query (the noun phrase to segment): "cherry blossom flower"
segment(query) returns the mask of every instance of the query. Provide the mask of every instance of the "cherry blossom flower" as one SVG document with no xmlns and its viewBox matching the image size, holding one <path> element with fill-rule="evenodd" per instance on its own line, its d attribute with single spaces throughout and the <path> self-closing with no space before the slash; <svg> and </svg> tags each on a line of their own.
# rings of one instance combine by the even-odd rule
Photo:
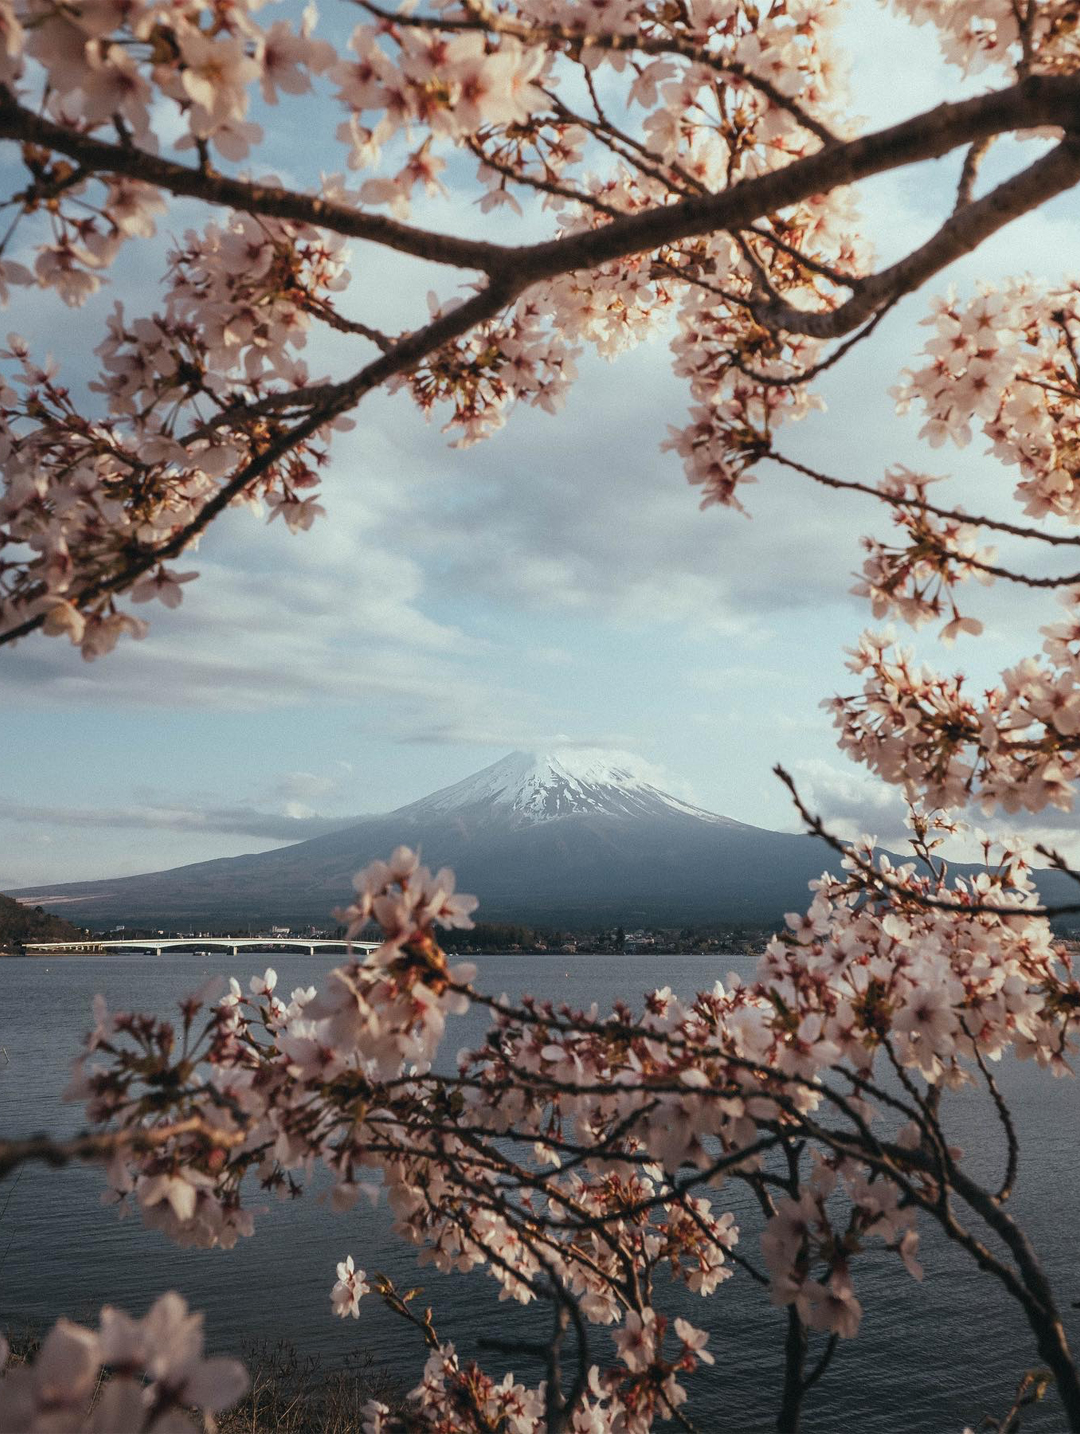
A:
<svg viewBox="0 0 1080 1434">
<path fill-rule="evenodd" d="M 201 1314 L 190 1313 L 181 1296 L 172 1291 L 160 1297 L 141 1321 L 111 1307 L 103 1307 L 97 1332 L 61 1319 L 48 1334 L 32 1362 L 0 1375 L 0 1426 L 27 1431 L 68 1430 L 89 1434 L 195 1429 L 188 1412 L 195 1406 L 209 1417 L 234 1405 L 248 1389 L 248 1379 L 242 1365 L 231 1359 L 204 1359 Z M 90 1412 L 89 1406 L 99 1387 L 104 1365 L 110 1370 Z M 1 1369 L 7 1356 L 7 1343 L 3 1343 Z"/>
<path fill-rule="evenodd" d="M 343 1318 L 350 1316 L 357 1319 L 359 1315 L 359 1299 L 370 1290 L 363 1270 L 356 1270 L 351 1255 L 337 1265 L 337 1280 L 331 1293 L 332 1306 L 335 1314 Z"/>
<path fill-rule="evenodd" d="M 613 1336 L 619 1356 L 631 1371 L 639 1372 L 647 1368 L 652 1361 L 656 1350 L 656 1316 L 654 1310 L 646 1309 L 640 1313 L 634 1310 L 629 1311 L 622 1328 L 614 1332 Z"/>
<path fill-rule="evenodd" d="M 199 575 L 195 572 L 177 573 L 160 566 L 154 573 L 147 575 L 136 583 L 132 589 L 132 602 L 145 602 L 158 598 L 166 607 L 176 608 L 182 600 L 182 584 L 192 581 Z"/>
</svg>

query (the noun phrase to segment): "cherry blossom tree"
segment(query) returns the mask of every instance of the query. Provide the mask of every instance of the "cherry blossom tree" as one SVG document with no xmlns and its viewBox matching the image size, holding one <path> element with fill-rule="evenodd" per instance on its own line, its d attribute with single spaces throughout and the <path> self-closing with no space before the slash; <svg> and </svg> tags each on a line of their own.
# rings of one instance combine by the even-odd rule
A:
<svg viewBox="0 0 1080 1434">
<path fill-rule="evenodd" d="M 431 1349 L 405 1417 L 371 1405 L 368 1429 L 635 1431 L 669 1418 L 690 1429 L 685 1379 L 710 1356 L 707 1330 L 663 1311 L 662 1275 L 706 1299 L 737 1273 L 787 1313 L 776 1427 L 797 1430 L 802 1404 L 861 1321 L 858 1269 L 868 1248 L 893 1252 L 899 1277 L 921 1279 L 919 1229 L 932 1222 L 1024 1313 L 1069 1427 L 1077 1427 L 1080 1384 L 1052 1291 L 1031 1242 L 1008 1211 L 1021 1138 L 990 1067 L 1006 1054 L 1066 1074 L 1080 987 L 1041 910 L 1023 857 L 1008 850 L 978 878 L 947 883 L 923 831 L 924 873 L 853 846 L 842 859 L 846 876 L 818 881 L 812 905 L 769 942 L 754 982 L 715 986 L 686 1001 L 659 989 L 640 1014 L 621 1004 L 608 1014 L 482 994 L 470 965 L 451 966 L 436 940 L 438 927 L 468 927 L 476 899 L 454 894 L 452 872 L 429 873 L 406 847 L 358 874 L 354 901 L 339 913 L 353 935 L 375 918 L 384 933 L 379 949 L 332 972 L 326 984 L 277 996 L 275 973 L 213 985 L 180 1000 L 178 1020 L 95 1008 L 96 1022 L 68 1089 L 100 1132 L 63 1145 L 46 1139 L 0 1144 L 0 1171 L 34 1158 L 104 1160 L 110 1199 L 183 1244 L 229 1248 L 255 1231 L 248 1191 L 300 1194 L 317 1163 L 330 1174 L 334 1209 L 386 1199 L 398 1233 L 444 1272 L 485 1268 L 508 1300 L 549 1307 L 548 1331 L 531 1346 L 487 1340 L 492 1353 L 532 1357 L 547 1373 L 535 1387 L 465 1362 L 439 1335 L 433 1313 L 344 1258 L 329 1298 L 334 1313 L 348 1318 L 374 1287 Z M 948 1135 L 948 1109 L 977 1081 L 990 1091 L 1005 1135 L 1006 1165 L 992 1188 L 975 1179 Z M 445 1035 L 472 1001 L 492 1016 L 485 1042 L 442 1071 L 434 1064 Z M 755 1243 L 724 1204 L 737 1187 L 751 1191 L 761 1216 Z M 187 1364 L 168 1389 L 183 1398 Z M 85 1385 L 61 1396 L 75 1408 Z M 13 1396 L 28 1399 L 26 1375 Z"/>
<path fill-rule="evenodd" d="M 1049 920 L 1037 897 L 1024 849 L 987 845 L 983 875 L 950 879 L 939 843 L 968 805 L 1008 812 L 1070 806 L 1080 763 L 1080 577 L 1005 566 L 989 543 L 998 535 L 1065 550 L 1080 544 L 1080 290 L 1025 278 L 933 300 L 925 351 L 895 389 L 933 447 L 989 440 L 988 462 L 1016 468 L 1019 514 L 973 513 L 931 497 L 931 476 L 896 466 L 881 476 L 824 473 L 783 450 L 779 430 L 817 407 L 814 379 L 869 339 L 888 310 L 996 232 L 1080 180 L 1080 30 L 1067 0 L 893 0 L 898 22 L 933 25 L 949 63 L 987 80 L 983 93 L 865 132 L 846 112 L 836 5 L 824 0 L 513 0 L 382 5 L 358 0 L 347 45 L 314 14 L 267 20 L 245 0 L 0 0 L 0 133 L 14 162 L 0 278 L 80 305 L 179 200 L 204 206 L 207 219 L 168 248 L 163 303 L 151 314 L 114 309 L 100 343 L 92 409 L 16 335 L 4 350 L 3 496 L 0 500 L 0 642 L 64 635 L 92 660 L 147 626 L 132 609 L 155 599 L 174 609 L 196 573 L 172 568 L 225 509 L 243 504 L 302 531 L 324 515 L 317 486 L 335 431 L 376 387 L 405 391 L 465 445 L 492 435 L 519 402 L 556 412 L 585 347 L 607 356 L 666 332 L 692 405 L 670 439 L 703 503 L 742 508 L 747 484 L 776 466 L 877 501 L 894 519 L 893 538 L 869 537 L 860 589 L 876 619 L 941 623 L 944 640 L 979 635 L 959 596 L 970 579 L 1057 590 L 1065 617 L 981 695 L 917 662 L 889 631 L 863 633 L 851 661 L 862 688 L 831 702 L 842 748 L 911 801 L 915 861 L 897 866 L 856 842 L 769 944 L 754 980 L 603 1013 L 489 996 L 438 946 L 437 928 L 467 925 L 475 903 L 403 848 L 358 875 L 347 929 L 380 924 L 380 949 L 282 1000 L 272 974 L 182 999 L 178 1021 L 102 1008 L 70 1088 L 96 1129 L 79 1140 L 0 1143 L 0 1175 L 29 1159 L 102 1159 L 114 1199 L 182 1242 L 229 1247 L 253 1230 L 248 1188 L 301 1189 L 317 1162 L 331 1172 L 336 1206 L 387 1199 L 400 1232 L 446 1271 L 485 1267 L 507 1298 L 548 1310 L 530 1355 L 545 1374 L 534 1386 L 463 1360 L 409 1297 L 343 1258 L 330 1300 L 346 1318 L 374 1288 L 425 1340 L 430 1354 L 405 1416 L 372 1406 L 369 1429 L 641 1431 L 666 1418 L 690 1429 L 688 1376 L 710 1357 L 707 1331 L 664 1312 L 659 1273 L 708 1298 L 735 1273 L 786 1312 L 775 1417 L 787 1431 L 860 1321 L 859 1257 L 876 1242 L 917 1280 L 919 1230 L 933 1223 L 1025 1317 L 1068 1428 L 1080 1430 L 1080 1378 L 1039 1255 L 1009 1210 L 1021 1136 L 992 1071 L 1005 1054 L 1070 1074 L 1080 985 Z M 155 1430 L 187 1403 L 213 1409 L 239 1389 L 233 1368 L 165 1367 L 153 1333 L 192 1318 L 173 1301 L 137 1326 L 106 1310 L 98 1335 L 63 1325 L 34 1368 L 0 1382 L 27 1428 L 81 1427 L 83 1397 L 104 1362 Z M 955 154 L 956 188 L 933 236 L 893 263 L 878 266 L 858 217 L 861 181 Z M 313 91 L 336 109 L 341 172 L 308 192 L 277 181 L 275 141 L 250 115 Z M 380 333 L 347 266 L 350 242 L 441 265 L 457 288 L 428 298 L 405 333 Z M 977 1085 L 990 1093 L 1008 1152 L 999 1182 L 980 1184 L 949 1137 L 949 1111 Z M 491 1013 L 486 1044 L 436 1065 L 444 1031 L 471 1001 Z M 463 196 L 521 226 L 521 243 L 496 243 L 453 232 Z M 313 377 L 302 350 L 321 325 L 349 339 L 352 371 Z M 991 146 L 1017 136 L 1037 141 L 1008 179 L 981 190 L 980 165 Z M 723 1205 L 727 1188 L 748 1189 L 761 1217 L 756 1245 Z M 447 222 L 427 229 L 409 219 L 416 196 Z M 800 803 L 809 830 L 833 839 Z"/>
</svg>

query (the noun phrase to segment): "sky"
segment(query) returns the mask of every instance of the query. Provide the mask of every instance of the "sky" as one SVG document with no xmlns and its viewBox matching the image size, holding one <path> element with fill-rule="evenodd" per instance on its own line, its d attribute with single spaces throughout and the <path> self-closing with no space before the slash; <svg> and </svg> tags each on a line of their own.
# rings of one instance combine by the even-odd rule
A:
<svg viewBox="0 0 1080 1434">
<path fill-rule="evenodd" d="M 669 424 L 681 424 L 688 404 L 663 336 L 609 364 L 589 356 L 561 414 L 519 411 L 493 440 L 460 452 L 402 396 L 374 395 L 355 412 L 356 430 L 336 437 L 321 499 L 329 516 L 301 535 L 242 511 L 230 512 L 178 566 L 201 572 L 176 612 L 153 604 L 149 636 L 89 665 L 65 641 L 37 636 L 0 652 L 0 890 L 148 871 L 280 845 L 344 825 L 351 816 L 394 809 L 518 749 L 597 745 L 632 751 L 656 767 L 670 792 L 742 821 L 779 830 L 797 830 L 797 819 L 771 768 L 778 760 L 793 771 L 808 801 L 848 836 L 862 829 L 900 841 L 900 802 L 840 754 L 821 699 L 854 689 L 843 652 L 873 620 L 851 590 L 862 533 L 888 531 L 876 504 L 811 488 L 793 473 L 763 469 L 747 497 L 751 518 L 714 507 L 703 513 L 675 455 L 660 451 Z M 828 408 L 788 432 L 787 451 L 841 475 L 874 483 L 891 462 L 957 475 L 955 494 L 1008 513 L 1015 478 L 972 446 L 962 453 L 924 448 L 915 417 L 897 418 L 888 390 L 921 349 L 930 294 L 1024 271 L 1053 279 L 1078 249 L 1080 202 L 1074 194 L 1017 223 L 888 316 L 873 340 L 820 384 Z M 850 0 L 853 108 L 875 127 L 975 89 L 939 62 L 933 36 L 889 15 L 872 0 Z M 960 159 L 956 157 L 866 184 L 860 194 L 867 226 L 885 263 L 928 236 L 947 210 Z M 987 637 L 946 651 L 923 633 L 919 650 L 949 670 L 960 664 L 986 680 L 1030 650 L 1037 625 L 1055 620 L 1053 599 L 993 587 L 970 605 L 987 623 Z M 5 324 L 57 355 L 75 385 L 91 376 L 89 356 L 117 293 L 106 289 L 80 311 L 58 310 L 52 299 L 17 296 Z M 350 268 L 370 301 L 364 316 L 393 328 L 415 323 L 429 286 L 446 293 L 447 273 L 357 245 Z M 130 246 L 122 288 L 152 304 L 159 248 Z M 345 370 L 349 341 L 336 334 L 308 346 L 312 372 Z M 986 173 L 995 180 L 1034 150 L 1003 143 Z M 461 230 L 497 236 L 501 220 L 461 207 Z M 1031 830 L 1068 848 L 1075 819 L 1068 814 Z M 300 169 L 312 130 L 302 125 L 279 143 Z M 199 219 L 191 205 L 175 205 L 167 226 L 173 234 Z M 341 166 L 340 151 L 328 137 L 324 170 Z"/>
</svg>

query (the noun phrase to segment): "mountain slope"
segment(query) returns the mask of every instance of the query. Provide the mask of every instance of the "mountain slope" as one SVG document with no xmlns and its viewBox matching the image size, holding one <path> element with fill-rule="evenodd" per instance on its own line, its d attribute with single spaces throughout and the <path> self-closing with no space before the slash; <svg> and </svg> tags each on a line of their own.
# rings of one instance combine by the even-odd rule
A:
<svg viewBox="0 0 1080 1434">
<path fill-rule="evenodd" d="M 333 908 L 347 902 L 353 872 L 402 843 L 419 848 L 426 864 L 453 866 L 460 888 L 480 896 L 480 919 L 521 921 L 538 926 L 765 924 L 808 904 L 807 881 L 838 864 L 836 856 L 819 839 L 758 829 L 689 805 L 656 786 L 645 770 L 620 755 L 576 750 L 538 756 L 516 752 L 472 776 L 397 810 L 292 846 L 127 878 L 36 888 L 23 898 L 99 928 L 118 922 L 160 926 L 262 922 L 327 925 Z"/>
<path fill-rule="evenodd" d="M 688 804 L 654 786 L 642 764 L 627 755 L 594 749 L 577 749 L 541 755 L 516 752 L 465 779 L 392 813 L 419 820 L 456 813 L 490 811 L 516 828 L 567 816 L 603 815 L 619 817 L 669 816 L 674 813 L 692 816 L 702 821 L 738 828 L 741 824 Z"/>
</svg>

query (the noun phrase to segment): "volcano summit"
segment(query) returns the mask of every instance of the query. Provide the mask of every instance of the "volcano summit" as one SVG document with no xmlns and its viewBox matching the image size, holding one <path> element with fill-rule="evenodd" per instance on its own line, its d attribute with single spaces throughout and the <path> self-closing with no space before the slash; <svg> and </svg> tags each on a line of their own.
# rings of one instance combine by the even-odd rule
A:
<svg viewBox="0 0 1080 1434">
<path fill-rule="evenodd" d="M 267 852 L 208 861 L 138 876 L 23 889 L 9 894 L 98 929 L 122 923 L 157 928 L 278 922 L 291 926 L 332 924 L 332 910 L 348 902 L 354 872 L 402 843 L 418 848 L 429 867 L 449 865 L 456 871 L 458 888 L 480 897 L 478 919 L 586 929 L 621 923 L 627 926 L 766 925 L 780 922 L 785 911 L 807 909 L 809 881 L 827 869 L 837 870 L 839 859 L 819 838 L 764 830 L 697 807 L 661 789 L 648 767 L 626 754 L 589 749 L 566 749 L 543 754 L 515 752 L 462 780 L 384 815 L 360 818 L 331 833 Z M 1054 902 L 1072 899 L 1068 879 L 1055 872 L 1037 873 L 1043 899 Z"/>
<path fill-rule="evenodd" d="M 480 919 L 585 927 L 611 923 L 662 925 L 771 922 L 808 903 L 807 881 L 821 872 L 831 855 L 819 841 L 803 836 L 769 832 L 696 807 L 662 790 L 647 767 L 625 754 L 586 749 L 569 749 L 540 754 L 516 752 L 446 788 L 385 815 L 361 818 L 337 831 L 282 848 L 131 877 L 36 888 L 12 893 L 99 928 L 119 922 L 171 927 L 193 923 L 264 922 L 329 924 L 331 909 L 347 902 L 353 872 L 402 843 L 419 848 L 428 866 L 452 865 L 460 888 L 480 896 Z"/>
</svg>

